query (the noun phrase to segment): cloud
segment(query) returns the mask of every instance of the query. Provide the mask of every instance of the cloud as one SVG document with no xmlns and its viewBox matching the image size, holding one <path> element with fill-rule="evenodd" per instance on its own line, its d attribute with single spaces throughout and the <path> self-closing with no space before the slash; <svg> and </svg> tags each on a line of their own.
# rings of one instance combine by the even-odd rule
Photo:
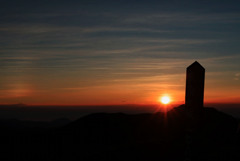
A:
<svg viewBox="0 0 240 161">
<path fill-rule="evenodd" d="M 239 81 L 240 79 L 240 73 L 236 73 L 234 79 L 234 80 Z"/>
<path fill-rule="evenodd" d="M 165 1 L 133 1 L 126 3 L 122 1 L 115 2 L 105 1 L 80 1 L 76 2 L 70 1 L 40 1 L 27 3 L 25 0 L 20 2 L 10 3 L 6 1 L 0 7 L 0 73 L 2 77 L 2 85 L 6 87 L 7 93 L 15 93 L 7 84 L 31 83 L 39 91 L 43 89 L 51 92 L 63 89 L 70 90 L 78 90 L 97 87 L 101 88 L 121 85 L 127 88 L 128 84 L 132 88 L 146 88 L 152 85 L 151 89 L 158 88 L 157 84 L 167 85 L 166 81 L 177 80 L 184 80 L 185 67 L 197 60 L 206 67 L 209 78 L 214 81 L 213 77 L 239 78 L 239 23 L 239 10 L 234 9 L 235 5 L 229 2 L 222 6 L 223 2 L 210 1 L 208 6 L 201 2 L 177 1 L 173 3 Z M 171 82 L 174 87 L 178 87 L 178 82 Z M 19 88 L 17 92 L 21 93 L 22 88 Z M 216 74 L 221 71 L 223 76 Z M 231 10 L 225 9 L 230 6 Z"/>
</svg>

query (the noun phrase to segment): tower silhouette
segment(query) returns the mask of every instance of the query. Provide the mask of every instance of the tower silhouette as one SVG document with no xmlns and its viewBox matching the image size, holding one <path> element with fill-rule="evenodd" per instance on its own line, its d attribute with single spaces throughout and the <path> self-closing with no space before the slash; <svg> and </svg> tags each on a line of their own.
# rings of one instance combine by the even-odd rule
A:
<svg viewBox="0 0 240 161">
<path fill-rule="evenodd" d="M 185 106 L 191 110 L 194 111 L 201 111 L 204 105 L 204 86 L 205 74 L 205 70 L 196 60 L 195 62 L 188 67 L 187 66 L 186 77 L 186 89 L 185 102 Z"/>
</svg>

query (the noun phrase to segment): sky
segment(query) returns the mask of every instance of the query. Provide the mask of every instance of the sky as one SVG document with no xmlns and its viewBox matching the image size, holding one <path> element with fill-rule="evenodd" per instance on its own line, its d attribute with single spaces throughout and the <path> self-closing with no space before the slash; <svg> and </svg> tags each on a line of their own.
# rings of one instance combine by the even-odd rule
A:
<svg viewBox="0 0 240 161">
<path fill-rule="evenodd" d="M 93 105 L 116 104 L 152 104 L 157 103 L 160 96 L 169 95 L 173 103 L 180 104 L 184 103 L 185 95 L 186 67 L 197 60 L 206 69 L 205 92 L 205 103 L 240 103 L 240 2 L 232 0 L 204 0 L 198 1 L 180 0 L 118 0 L 114 1 L 106 0 L 66 0 L 37 0 L 33 1 L 21 0 L 2 0 L 0 10 L 0 104 L 12 104 L 21 103 L 33 105 Z"/>
</svg>

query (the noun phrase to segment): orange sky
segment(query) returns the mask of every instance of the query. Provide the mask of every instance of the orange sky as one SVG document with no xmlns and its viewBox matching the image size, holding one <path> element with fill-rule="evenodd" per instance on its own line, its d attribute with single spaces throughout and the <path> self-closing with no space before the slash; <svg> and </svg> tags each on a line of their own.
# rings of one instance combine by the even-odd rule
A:
<svg viewBox="0 0 240 161">
<path fill-rule="evenodd" d="M 80 105 L 113 104 L 154 104 L 159 103 L 159 97 L 166 95 L 170 95 L 173 104 L 184 104 L 185 96 L 185 69 L 191 62 L 181 62 L 175 63 L 170 61 L 166 66 L 159 64 L 161 72 L 148 75 L 147 71 L 141 75 L 139 72 L 137 76 L 129 75 L 125 73 L 113 74 L 107 76 L 104 72 L 101 78 L 98 77 L 102 75 L 96 71 L 96 80 L 94 77 L 94 73 L 83 79 L 81 75 L 77 76 L 67 73 L 59 73 L 55 75 L 52 73 L 52 79 L 48 74 L 44 75 L 22 75 L 6 77 L 2 83 L 5 84 L 5 89 L 0 91 L 0 104 L 9 104 L 22 103 L 34 105 L 54 105 L 58 104 L 63 105 Z M 205 92 L 205 103 L 240 103 L 239 94 L 240 87 L 238 85 L 239 81 L 227 72 L 211 73 L 211 62 L 203 62 L 206 69 Z M 152 62 L 147 62 L 151 65 L 151 69 L 159 68 L 153 59 Z M 133 67 L 128 67 L 130 71 L 132 68 L 139 68 L 143 65 L 140 63 Z M 165 70 L 167 71 L 172 70 L 170 74 L 161 74 Z M 143 67 L 143 71 L 147 67 Z"/>
</svg>

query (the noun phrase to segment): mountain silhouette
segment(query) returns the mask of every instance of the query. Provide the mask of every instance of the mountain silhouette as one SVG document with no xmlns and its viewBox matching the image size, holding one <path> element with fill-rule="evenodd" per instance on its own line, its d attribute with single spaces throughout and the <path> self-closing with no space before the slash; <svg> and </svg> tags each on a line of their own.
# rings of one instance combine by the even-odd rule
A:
<svg viewBox="0 0 240 161">
<path fill-rule="evenodd" d="M 132 115 L 120 113 L 97 113 L 88 115 L 77 120 L 73 121 L 66 125 L 56 128 L 16 128 L 6 129 L 1 126 L 2 130 L 1 137 L 2 148 L 0 154 L 1 160 L 52 160 L 81 160 L 85 161 L 92 160 L 97 160 L 104 161 L 117 160 L 121 161 L 132 160 L 141 161 L 149 160 L 153 161 L 158 160 L 180 160 L 186 160 L 190 155 L 192 160 L 223 160 L 229 161 L 239 159 L 238 152 L 240 149 L 240 135 L 237 131 L 238 125 L 238 120 L 227 114 L 220 112 L 213 108 L 204 108 L 202 119 L 196 119 L 190 116 L 189 112 L 185 106 L 180 106 L 173 109 L 166 114 L 162 113 L 149 113 Z"/>
</svg>

